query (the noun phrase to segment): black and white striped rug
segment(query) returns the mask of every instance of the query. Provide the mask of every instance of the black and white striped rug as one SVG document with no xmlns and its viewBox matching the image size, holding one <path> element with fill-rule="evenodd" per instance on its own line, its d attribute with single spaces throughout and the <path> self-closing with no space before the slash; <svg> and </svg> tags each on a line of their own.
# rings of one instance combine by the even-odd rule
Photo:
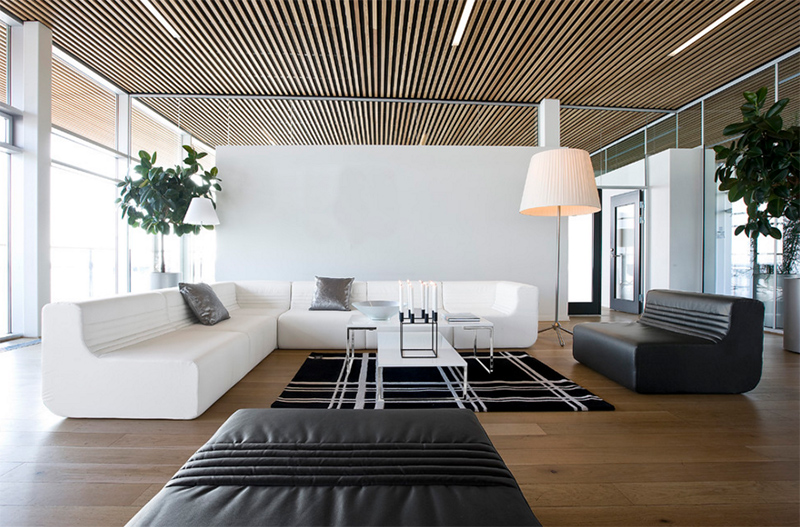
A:
<svg viewBox="0 0 800 527">
<path fill-rule="evenodd" d="M 312 353 L 283 392 L 273 404 L 272 408 L 378 409 L 383 408 L 467 408 L 477 412 L 500 411 L 569 411 L 614 410 L 613 406 L 524 352 L 499 351 L 495 353 L 493 374 L 488 374 L 472 357 L 472 353 L 462 353 L 468 364 L 468 396 L 462 400 L 462 369 L 436 367 L 384 369 L 384 401 L 376 401 L 375 362 L 375 352 L 356 354 L 350 373 L 346 375 L 344 353 Z M 485 362 L 489 353 L 478 356 Z"/>
</svg>

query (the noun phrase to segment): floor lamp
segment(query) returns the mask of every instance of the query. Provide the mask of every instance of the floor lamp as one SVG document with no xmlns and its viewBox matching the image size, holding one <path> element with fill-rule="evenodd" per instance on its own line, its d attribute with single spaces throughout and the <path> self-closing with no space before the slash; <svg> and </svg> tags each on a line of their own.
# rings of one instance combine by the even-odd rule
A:
<svg viewBox="0 0 800 527">
<path fill-rule="evenodd" d="M 544 151 L 533 155 L 530 162 L 520 207 L 520 213 L 533 216 L 557 216 L 557 258 L 555 298 L 555 321 L 551 326 L 540 331 L 554 330 L 562 348 L 565 344 L 560 332 L 573 333 L 559 325 L 559 297 L 561 246 L 561 217 L 594 213 L 601 209 L 592 163 L 588 151 L 565 148 Z"/>
<path fill-rule="evenodd" d="M 199 225 L 203 226 L 208 225 L 219 225 L 219 221 L 214 204 L 210 198 L 200 197 L 194 197 L 191 201 L 183 220 L 183 223 L 193 225 Z M 202 277 L 203 272 L 202 263 L 202 258 L 200 260 L 199 273 Z M 192 275 L 194 275 L 194 269 L 192 269 Z"/>
</svg>

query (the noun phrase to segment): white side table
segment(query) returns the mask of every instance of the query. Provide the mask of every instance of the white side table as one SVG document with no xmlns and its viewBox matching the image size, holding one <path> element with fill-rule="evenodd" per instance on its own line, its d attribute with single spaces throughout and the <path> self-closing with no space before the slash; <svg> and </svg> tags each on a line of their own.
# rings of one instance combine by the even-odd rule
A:
<svg viewBox="0 0 800 527">
<path fill-rule="evenodd" d="M 461 328 L 468 331 L 473 331 L 474 335 L 473 342 L 473 357 L 489 374 L 493 373 L 494 363 L 494 326 L 492 322 L 483 318 L 475 322 L 448 322 L 443 316 L 440 317 L 439 326 L 444 327 Z M 477 340 L 479 331 L 488 331 L 489 337 L 489 346 L 490 352 L 489 354 L 488 365 L 479 359 L 477 355 Z"/>
</svg>

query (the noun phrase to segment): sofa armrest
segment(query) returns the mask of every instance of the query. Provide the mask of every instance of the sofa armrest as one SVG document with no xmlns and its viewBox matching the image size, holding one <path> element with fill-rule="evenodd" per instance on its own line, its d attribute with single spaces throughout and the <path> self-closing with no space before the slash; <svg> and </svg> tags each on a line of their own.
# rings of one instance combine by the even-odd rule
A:
<svg viewBox="0 0 800 527">
<path fill-rule="evenodd" d="M 530 313 L 534 313 L 538 320 L 538 289 L 534 286 L 526 284 L 514 282 L 498 282 L 496 290 L 496 296 L 492 309 L 508 315 L 525 312 Z"/>
</svg>

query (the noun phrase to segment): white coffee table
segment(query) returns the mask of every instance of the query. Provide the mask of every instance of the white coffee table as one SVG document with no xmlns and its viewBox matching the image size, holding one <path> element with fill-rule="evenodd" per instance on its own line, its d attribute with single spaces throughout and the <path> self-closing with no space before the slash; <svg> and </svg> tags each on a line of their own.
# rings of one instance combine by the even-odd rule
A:
<svg viewBox="0 0 800 527">
<path fill-rule="evenodd" d="M 378 343 L 376 369 L 377 400 L 383 401 L 383 370 L 387 368 L 408 367 L 450 367 L 461 368 L 463 372 L 462 387 L 464 400 L 468 394 L 467 364 L 463 357 L 453 348 L 441 334 L 438 335 L 438 357 L 402 357 L 400 347 L 400 335 L 399 330 L 393 330 L 386 326 L 378 331 Z M 431 344 L 431 337 L 429 331 L 405 331 L 404 336 L 404 343 L 410 348 L 423 348 Z"/>
<path fill-rule="evenodd" d="M 439 321 L 440 329 L 448 327 L 463 329 L 474 333 L 473 346 L 473 357 L 489 374 L 493 373 L 494 360 L 494 324 L 490 321 L 481 317 L 478 322 L 447 322 L 442 315 Z M 387 321 L 378 321 L 372 320 L 360 313 L 354 313 L 350 318 L 347 325 L 346 346 L 346 357 L 347 373 L 349 374 L 354 356 L 354 342 L 355 332 L 360 331 L 365 332 L 392 329 L 396 329 L 400 326 L 396 315 Z M 488 365 L 477 356 L 477 339 L 479 331 L 487 331 L 489 336 L 489 350 Z"/>
</svg>

